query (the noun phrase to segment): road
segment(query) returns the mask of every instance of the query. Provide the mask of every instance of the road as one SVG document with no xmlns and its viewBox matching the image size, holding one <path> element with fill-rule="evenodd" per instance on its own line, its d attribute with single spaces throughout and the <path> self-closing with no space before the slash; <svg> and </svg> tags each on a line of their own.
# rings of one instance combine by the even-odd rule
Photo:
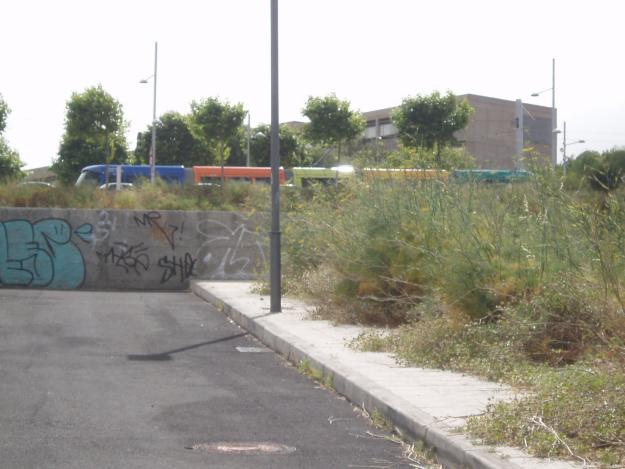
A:
<svg viewBox="0 0 625 469">
<path fill-rule="evenodd" d="M 382 434 L 356 408 L 335 394 L 316 385 L 192 293 L 167 293 L 0 290 L 0 468 L 64 468 L 182 469 L 189 468 L 292 468 L 409 467 L 401 446 L 389 440 L 372 436 Z"/>
</svg>

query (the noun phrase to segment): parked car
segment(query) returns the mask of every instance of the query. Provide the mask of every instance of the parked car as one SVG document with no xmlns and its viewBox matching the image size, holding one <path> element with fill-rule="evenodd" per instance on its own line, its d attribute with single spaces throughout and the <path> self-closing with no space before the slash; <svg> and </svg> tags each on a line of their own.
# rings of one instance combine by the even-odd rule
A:
<svg viewBox="0 0 625 469">
<path fill-rule="evenodd" d="M 18 183 L 18 186 L 33 186 L 44 187 L 53 188 L 56 187 L 52 184 L 47 182 L 41 181 L 23 181 Z"/>
<path fill-rule="evenodd" d="M 106 190 L 113 191 L 117 190 L 117 183 L 115 182 L 110 182 L 107 184 L 103 184 L 98 188 L 101 190 Z M 120 184 L 120 190 L 132 189 L 134 186 L 132 183 L 122 182 Z"/>
</svg>

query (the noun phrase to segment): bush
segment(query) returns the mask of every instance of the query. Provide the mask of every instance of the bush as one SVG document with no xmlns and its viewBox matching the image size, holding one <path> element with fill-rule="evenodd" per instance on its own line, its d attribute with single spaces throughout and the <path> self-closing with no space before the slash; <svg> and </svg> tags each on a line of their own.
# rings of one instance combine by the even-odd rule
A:
<svg viewBox="0 0 625 469">
<path fill-rule="evenodd" d="M 544 373 L 536 379 L 536 392 L 513 402 L 501 402 L 490 406 L 489 411 L 486 415 L 469 419 L 467 429 L 473 435 L 488 443 L 504 443 L 528 448 L 532 454 L 547 457 L 563 457 L 574 458 L 588 463 L 599 462 L 602 467 L 621 467 L 625 462 L 625 401 L 622 397 L 625 390 L 625 374 L 606 367 L 590 367 L 586 365 L 578 365 Z"/>
<path fill-rule="evenodd" d="M 606 192 L 612 191 L 622 186 L 625 178 L 625 149 L 615 148 L 599 154 L 598 152 L 586 151 L 580 155 L 568 165 L 568 183 L 572 184 L 581 179 L 594 189 Z"/>
<path fill-rule="evenodd" d="M 395 151 L 391 152 L 383 163 L 383 167 L 396 168 L 446 169 L 444 170 L 463 169 L 472 169 L 476 167 L 474 157 L 466 152 L 464 148 L 445 147 L 441 149 L 440 156 L 433 150 L 429 150 L 422 148 L 417 149 L 401 146 Z"/>
</svg>

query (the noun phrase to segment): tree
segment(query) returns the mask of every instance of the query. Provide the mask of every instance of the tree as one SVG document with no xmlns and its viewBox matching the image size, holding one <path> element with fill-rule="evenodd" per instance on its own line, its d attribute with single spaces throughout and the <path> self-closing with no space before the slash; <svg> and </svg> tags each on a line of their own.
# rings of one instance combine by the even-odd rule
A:
<svg viewBox="0 0 625 469">
<path fill-rule="evenodd" d="M 301 113 L 311 121 L 304 128 L 304 136 L 312 143 L 330 145 L 336 145 L 338 150 L 338 160 L 340 164 L 342 143 L 352 141 L 363 132 L 366 122 L 360 113 L 351 111 L 349 101 L 340 100 L 333 94 L 324 97 L 310 97 Z"/>
<path fill-rule="evenodd" d="M 443 169 L 444 170 L 467 169 L 473 169 L 476 167 L 474 158 L 463 149 L 461 148 L 444 147 L 438 155 L 424 148 L 411 148 L 400 145 L 398 149 L 389 153 L 383 164 L 384 167 L 397 168 Z"/>
<path fill-rule="evenodd" d="M 169 112 L 162 115 L 156 124 L 156 132 L 157 164 L 168 165 L 180 165 L 191 166 L 205 164 L 209 155 L 209 151 L 190 131 L 187 117 L 175 112 Z M 137 162 L 145 164 L 149 163 L 149 153 L 151 145 L 151 135 L 152 127 L 148 126 L 147 131 L 138 133 L 136 147 L 134 155 Z"/>
<path fill-rule="evenodd" d="M 7 118 L 10 112 L 8 105 L 0 93 L 0 181 L 5 181 L 11 179 L 16 179 L 22 177 L 23 173 L 21 169 L 25 164 L 20 160 L 19 155 L 16 151 L 10 148 L 2 135 L 3 132 L 6 127 Z"/>
<path fill-rule="evenodd" d="M 586 151 L 582 153 L 574 160 L 570 161 L 567 175 L 568 179 L 580 176 L 584 178 L 592 188 L 603 191 L 608 192 L 622 186 L 625 180 L 625 148 L 614 148 L 601 153 L 594 151 Z"/>
<path fill-rule="evenodd" d="M 405 98 L 402 103 L 392 114 L 392 120 L 398 131 L 398 135 L 403 145 L 413 149 L 424 148 L 430 150 L 436 150 L 436 162 L 440 164 L 442 149 L 447 146 L 457 146 L 458 142 L 453 133 L 466 127 L 473 110 L 467 101 L 458 101 L 455 95 L 449 92 L 443 97 L 439 92 L 435 92 L 430 95 Z"/>
<path fill-rule="evenodd" d="M 190 123 L 192 132 L 207 148 L 212 149 L 219 157 L 220 164 L 222 169 L 221 173 L 222 187 L 225 182 L 224 171 L 224 165 L 230 153 L 233 141 L 241 131 L 243 120 L 247 113 L 243 108 L 242 104 L 231 105 L 227 102 L 222 103 L 216 98 L 211 97 L 200 101 L 193 101 L 191 105 L 191 110 Z"/>
<path fill-rule="evenodd" d="M 18 179 L 24 176 L 24 174 L 21 168 L 25 165 L 19 158 L 19 154 L 8 146 L 4 138 L 0 136 L 0 181 L 6 181 L 12 179 Z"/>
<path fill-rule="evenodd" d="M 61 141 L 58 158 L 52 166 L 52 170 L 58 175 L 60 180 L 67 183 L 75 180 L 83 167 L 93 164 L 100 164 L 125 163 L 128 157 L 126 141 L 124 135 L 125 125 L 121 104 L 99 86 L 86 89 L 83 93 L 73 93 L 66 106 L 65 132 Z"/>
<path fill-rule="evenodd" d="M 2 94 L 0 94 L 0 134 L 3 132 L 6 126 L 6 120 L 10 111 L 8 105 L 4 100 L 2 96 Z"/>
<path fill-rule="evenodd" d="M 287 167 L 300 166 L 304 164 L 303 157 L 303 149 L 298 136 L 293 130 L 286 125 L 280 125 L 279 129 L 280 151 L 280 162 L 282 166 Z M 271 125 L 261 124 L 252 130 L 252 137 L 250 143 L 250 148 L 251 160 L 255 166 L 270 166 L 270 155 Z"/>
</svg>

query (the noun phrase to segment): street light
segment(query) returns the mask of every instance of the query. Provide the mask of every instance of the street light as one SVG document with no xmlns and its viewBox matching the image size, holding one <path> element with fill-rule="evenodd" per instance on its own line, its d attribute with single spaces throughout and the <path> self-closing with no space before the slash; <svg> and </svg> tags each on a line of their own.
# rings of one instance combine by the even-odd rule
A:
<svg viewBox="0 0 625 469">
<path fill-rule="evenodd" d="M 251 166 L 251 156 L 250 142 L 252 137 L 251 134 L 250 114 L 248 110 L 247 131 L 247 148 L 246 161 L 246 165 L 247 167 Z"/>
<path fill-rule="evenodd" d="M 279 174 L 280 158 L 279 121 L 278 44 L 278 0 L 270 0 L 271 34 L 271 139 L 270 147 L 271 176 L 271 221 L 270 244 L 270 313 L 281 313 L 281 269 L 280 224 L 279 220 L 280 208 Z"/>
<path fill-rule="evenodd" d="M 531 96 L 536 97 L 543 93 L 552 90 L 551 122 L 551 154 L 552 164 L 555 166 L 557 163 L 557 132 L 555 132 L 557 125 L 557 120 L 555 104 L 555 57 L 552 61 L 552 87 L 538 92 L 532 93 Z"/>
<path fill-rule="evenodd" d="M 153 115 L 152 126 L 151 145 L 149 158 L 150 170 L 150 179 L 153 184 L 155 180 L 156 143 L 156 101 L 157 79 L 157 66 L 158 48 L 158 44 L 156 41 L 155 44 L 154 73 L 154 74 L 147 78 L 140 80 L 140 83 L 147 84 L 151 77 L 153 79 Z"/>
<path fill-rule="evenodd" d="M 562 149 L 563 157 L 563 171 L 565 176 L 566 174 L 566 167 L 567 157 L 566 150 L 567 146 L 568 146 L 581 143 L 585 143 L 585 140 L 581 139 L 571 142 L 567 143 L 566 136 L 566 121 L 564 121 L 563 124 L 563 145 Z"/>
</svg>

